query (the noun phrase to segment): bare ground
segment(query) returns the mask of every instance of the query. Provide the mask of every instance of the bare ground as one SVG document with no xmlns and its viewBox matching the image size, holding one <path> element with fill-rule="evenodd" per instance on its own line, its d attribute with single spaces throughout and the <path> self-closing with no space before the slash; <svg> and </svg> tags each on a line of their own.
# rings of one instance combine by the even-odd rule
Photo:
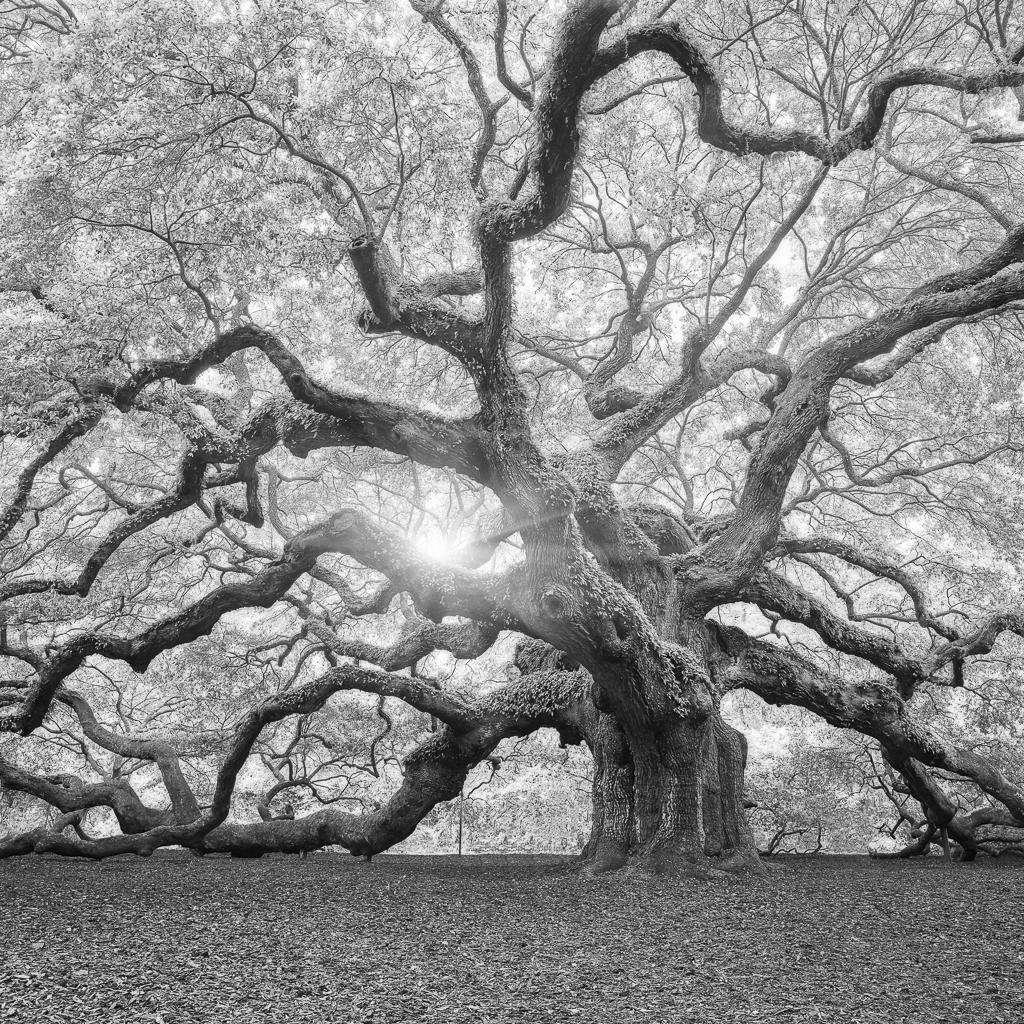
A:
<svg viewBox="0 0 1024 1024">
<path fill-rule="evenodd" d="M 1024 1018 L 1024 871 L 1018 862 L 946 866 L 938 860 L 881 863 L 854 857 L 791 858 L 778 862 L 765 878 L 739 882 L 670 881 L 618 876 L 582 878 L 565 859 L 553 857 L 380 857 L 369 866 L 340 855 L 246 861 L 168 855 L 94 863 L 32 857 L 0 863 L 0 1022 L 94 1021 L 219 1022 L 369 1022 L 391 1024 L 573 1021 L 674 1022 L 698 1021 L 1017 1022 Z"/>
</svg>

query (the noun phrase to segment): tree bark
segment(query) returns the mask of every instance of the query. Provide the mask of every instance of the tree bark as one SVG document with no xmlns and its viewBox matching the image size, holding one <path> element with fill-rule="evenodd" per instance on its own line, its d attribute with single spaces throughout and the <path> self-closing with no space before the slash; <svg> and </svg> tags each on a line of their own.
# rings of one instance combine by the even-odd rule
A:
<svg viewBox="0 0 1024 1024">
<path fill-rule="evenodd" d="M 746 745 L 742 735 L 722 720 L 717 709 L 700 723 L 681 719 L 673 726 L 643 734 L 622 728 L 609 714 L 601 714 L 592 746 L 595 761 L 592 832 L 582 856 L 588 870 L 597 873 L 632 865 L 652 872 L 707 876 L 719 871 L 759 873 L 763 870 L 745 814 L 743 792 Z"/>
</svg>

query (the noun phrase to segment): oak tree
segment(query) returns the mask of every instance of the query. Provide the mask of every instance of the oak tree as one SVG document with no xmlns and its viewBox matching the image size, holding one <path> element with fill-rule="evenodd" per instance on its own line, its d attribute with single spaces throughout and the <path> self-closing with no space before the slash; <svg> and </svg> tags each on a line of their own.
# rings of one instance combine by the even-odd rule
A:
<svg viewBox="0 0 1024 1024">
<path fill-rule="evenodd" d="M 33 851 L 97 857 L 174 845 L 247 855 L 339 845 L 366 857 L 402 841 L 507 740 L 547 728 L 593 754 L 593 825 L 583 856 L 590 869 L 759 870 L 744 794 L 745 738 L 722 716 L 722 700 L 739 688 L 867 737 L 923 823 L 915 848 L 948 834 L 968 857 L 1019 841 L 1024 797 L 1005 744 L 968 742 L 956 722 L 1013 697 L 1021 617 L 1019 377 L 1024 359 L 1024 228 L 1020 223 L 1024 29 L 1008 2 L 675 2 L 588 0 L 546 5 L 409 1 L 172 4 L 104 1 L 85 11 L 47 3 L 4 30 L 1 235 L 3 434 L 0 781 L 55 808 L 60 818 L 6 839 L 0 856 Z M 352 762 L 318 725 L 336 694 L 354 691 L 415 709 L 420 735 L 389 798 L 287 814 L 284 803 Z M 281 777 L 259 800 L 260 820 L 228 819 L 233 791 L 258 756 Z M 112 810 L 120 833 L 96 838 L 81 820 L 92 807 Z M 481 660 L 475 683 L 447 684 L 439 667 Z M 61 736 L 63 768 L 48 770 L 38 740 Z"/>
</svg>

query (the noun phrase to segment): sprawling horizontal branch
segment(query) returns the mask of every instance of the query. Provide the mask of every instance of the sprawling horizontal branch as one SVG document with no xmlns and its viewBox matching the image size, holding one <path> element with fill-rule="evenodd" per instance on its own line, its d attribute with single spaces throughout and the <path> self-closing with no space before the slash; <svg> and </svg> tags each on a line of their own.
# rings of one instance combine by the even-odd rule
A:
<svg viewBox="0 0 1024 1024">
<path fill-rule="evenodd" d="M 1024 617 L 1017 611 L 1005 609 L 992 614 L 973 630 L 942 628 L 915 582 L 900 569 L 831 538 L 814 538 L 804 541 L 785 541 L 784 546 L 792 550 L 811 550 L 829 553 L 895 581 L 907 590 L 918 610 L 919 622 L 947 640 L 922 657 L 914 657 L 893 640 L 857 625 L 831 611 L 826 605 L 805 592 L 778 573 L 765 568 L 759 571 L 742 589 L 740 597 L 767 611 L 812 629 L 829 647 L 868 662 L 895 678 L 902 697 L 909 697 L 919 683 L 934 676 L 947 665 L 970 657 L 988 654 L 1005 632 L 1024 637 Z"/>
<path fill-rule="evenodd" d="M 894 641 L 862 627 L 858 627 L 797 587 L 783 576 L 768 569 L 761 569 L 743 588 L 740 596 L 765 610 L 806 626 L 816 632 L 826 644 L 834 649 L 864 660 L 894 677 L 905 694 L 909 694 L 926 673 L 920 662 L 906 654 Z"/>
<path fill-rule="evenodd" d="M 375 589 L 365 598 L 359 598 L 347 581 L 341 574 L 318 564 L 309 571 L 309 576 L 330 587 L 343 603 L 346 615 L 353 617 L 361 617 L 366 615 L 383 614 L 387 609 L 398 592 L 392 583 L 386 582 Z"/>
<path fill-rule="evenodd" d="M 73 827 L 80 838 L 85 841 L 92 841 L 82 827 L 82 823 L 88 813 L 88 808 L 61 814 L 50 826 L 42 825 L 30 830 L 12 835 L 0 842 L 0 859 L 31 854 L 39 843 L 46 841 L 56 835 L 60 835 L 67 829 Z"/>
<path fill-rule="evenodd" d="M 640 52 L 660 52 L 674 60 L 696 89 L 699 105 L 697 130 L 705 142 L 725 151 L 741 155 L 801 152 L 827 165 L 837 165 L 855 151 L 870 149 L 883 123 L 890 99 L 896 91 L 925 86 L 972 94 L 1024 84 L 1024 69 L 1012 66 L 998 68 L 982 74 L 968 74 L 932 68 L 908 68 L 888 73 L 877 78 L 868 89 L 864 101 L 865 112 L 847 128 L 828 136 L 799 129 L 773 129 L 739 125 L 729 118 L 723 107 L 723 89 L 719 76 L 707 58 L 678 22 L 658 22 L 629 30 L 613 43 L 600 50 L 587 70 L 588 86 L 602 78 Z"/>
<path fill-rule="evenodd" d="M 129 638 L 116 637 L 90 630 L 63 643 L 45 659 L 37 659 L 37 678 L 30 687 L 21 710 L 0 718 L 0 731 L 21 731 L 26 735 L 39 725 L 59 685 L 92 654 L 126 662 L 137 671 L 142 671 L 163 651 L 188 643 L 209 633 L 225 614 L 236 609 L 251 607 L 268 607 L 281 598 L 298 578 L 312 567 L 322 553 L 338 550 L 340 539 L 331 519 L 325 523 L 302 532 L 289 541 L 280 560 L 267 566 L 254 576 L 244 581 L 220 586 L 185 608 Z"/>
<path fill-rule="evenodd" d="M 455 421 L 380 402 L 337 394 L 311 381 L 299 360 L 273 335 L 249 324 L 226 333 L 189 360 L 148 362 L 124 382 L 102 381 L 102 394 L 124 411 L 149 404 L 143 393 L 148 386 L 166 379 L 186 385 L 207 369 L 250 347 L 264 352 L 281 375 L 293 396 L 291 400 L 270 399 L 234 432 L 207 430 L 197 423 L 185 426 L 190 439 L 173 491 L 146 505 L 125 507 L 126 518 L 109 532 L 74 578 L 55 581 L 52 576 L 14 579 L 0 587 L 0 601 L 24 594 L 48 592 L 84 596 L 112 554 L 130 537 L 197 502 L 204 490 L 246 480 L 250 499 L 256 482 L 255 472 L 242 470 L 281 442 L 294 453 L 304 456 L 316 448 L 361 445 L 392 451 L 427 465 L 452 468 L 477 481 L 487 480 L 483 435 L 473 421 Z M 0 537 L 6 536 L 22 518 L 39 471 L 102 419 L 102 403 L 91 399 L 88 409 L 64 426 L 45 448 L 19 475 L 13 498 L 0 517 Z M 236 462 L 239 468 L 203 477 L 206 464 Z"/>
<path fill-rule="evenodd" d="M 900 849 L 892 851 L 879 850 L 870 852 L 870 856 L 875 859 L 908 859 L 922 855 L 930 849 L 938 831 L 934 826 L 928 825 L 920 830 L 916 830 L 913 838 L 907 845 Z"/>
<path fill-rule="evenodd" d="M 384 527 L 356 507 L 336 512 L 329 521 L 334 551 L 351 556 L 365 566 L 384 574 L 396 590 L 410 593 L 417 607 L 429 618 L 438 623 L 444 615 L 458 615 L 496 625 L 512 626 L 514 622 L 507 609 L 507 603 L 496 600 L 495 589 L 498 583 L 458 564 L 449 564 L 424 557 L 406 537 Z"/>
<path fill-rule="evenodd" d="M 1024 133 L 1016 132 L 1001 132 L 989 133 L 981 131 L 977 131 L 971 134 L 970 141 L 975 144 L 992 145 L 999 145 L 1010 144 L 1014 145 L 1024 143 Z"/>
<path fill-rule="evenodd" d="M 556 728 L 565 743 L 579 743 L 589 736 L 596 718 L 589 696 L 589 681 L 585 674 L 548 671 L 522 677 L 479 700 L 471 707 L 477 726 L 459 734 L 445 727 L 413 751 L 403 762 L 404 778 L 399 790 L 380 808 L 357 816 L 329 808 L 295 820 L 223 826 L 208 834 L 198 848 L 205 852 L 300 852 L 331 844 L 340 845 L 355 855 L 372 855 L 405 840 L 435 805 L 458 796 L 470 769 L 492 753 L 502 739 L 526 735 L 542 727 Z"/>
<path fill-rule="evenodd" d="M 107 807 L 112 810 L 123 833 L 130 835 L 140 834 L 157 827 L 174 824 L 176 819 L 172 812 L 156 810 L 145 805 L 125 778 L 105 779 L 95 782 L 85 782 L 72 775 L 42 776 L 24 770 L 0 757 L 0 783 L 9 790 L 24 793 L 42 800 L 64 813 L 70 813 L 97 807 Z"/>
<path fill-rule="evenodd" d="M 727 350 L 707 366 L 695 360 L 668 384 L 651 394 L 642 397 L 630 408 L 610 420 L 595 438 L 592 447 L 604 464 L 604 476 L 613 480 L 636 450 L 666 424 L 728 382 L 736 375 L 746 370 L 754 370 L 777 379 L 781 391 L 792 377 L 792 368 L 785 358 L 762 350 Z"/>
<path fill-rule="evenodd" d="M 971 656 L 987 654 L 991 651 L 1002 634 L 1011 633 L 1024 637 L 1024 615 L 1013 609 L 1003 609 L 992 614 L 972 633 L 966 633 L 961 639 L 941 645 L 931 652 L 924 663 L 926 672 L 932 674 L 956 659 L 961 659 Z"/>
<path fill-rule="evenodd" d="M 405 538 L 389 532 L 356 509 L 341 511 L 289 540 L 280 559 L 244 581 L 220 586 L 187 607 L 129 638 L 114 637 L 95 631 L 86 632 L 62 644 L 44 660 L 36 659 L 38 678 L 31 684 L 21 709 L 0 718 L 0 731 L 21 731 L 26 734 L 38 726 L 60 684 L 92 654 L 124 662 L 141 672 L 162 652 L 208 634 L 226 613 L 244 607 L 268 607 L 283 597 L 299 577 L 313 569 L 320 554 L 347 553 L 364 564 L 385 574 L 397 590 L 408 591 L 427 616 L 439 622 L 444 615 L 461 615 L 507 628 L 517 621 L 493 596 L 486 581 L 470 570 L 436 563 L 422 557 Z"/>
<path fill-rule="evenodd" d="M 970 318 L 958 319 L 939 324 L 926 330 L 914 332 L 883 361 L 874 366 L 857 364 L 847 370 L 841 375 L 841 379 L 849 380 L 866 387 L 876 387 L 891 379 L 901 370 L 927 349 L 944 339 L 949 331 L 965 322 L 971 322 Z"/>
<path fill-rule="evenodd" d="M 387 403 L 338 393 L 312 381 L 300 360 L 274 335 L 250 324 L 226 332 L 190 359 L 182 361 L 157 361 L 146 364 L 113 394 L 116 404 L 127 410 L 144 387 L 160 380 L 172 380 L 189 385 L 205 370 L 222 363 L 241 350 L 256 349 L 264 353 L 280 375 L 296 402 L 293 407 L 273 400 L 258 410 L 239 434 L 236 450 L 217 451 L 215 445 L 208 445 L 207 457 L 214 462 L 262 455 L 281 440 L 298 455 L 325 446 L 365 445 L 412 457 L 424 465 L 452 468 L 477 481 L 485 477 L 481 435 L 471 420 L 453 420 Z"/>
<path fill-rule="evenodd" d="M 959 809 L 940 784 L 921 762 L 883 748 L 883 754 L 888 762 L 900 772 L 904 783 L 912 796 L 920 803 L 925 813 L 926 821 L 932 828 L 946 830 L 942 840 L 946 843 L 951 836 L 962 848 L 964 859 L 971 860 L 976 855 L 977 849 L 974 828 L 967 817 L 958 813 Z"/>
<path fill-rule="evenodd" d="M 188 451 L 180 464 L 176 482 L 172 490 L 153 502 L 128 509 L 126 518 L 111 530 L 94 549 L 77 575 L 69 579 L 54 579 L 53 574 L 23 578 L 15 578 L 0 586 L 0 602 L 19 596 L 51 592 L 62 595 L 84 597 L 111 556 L 131 537 L 157 522 L 183 510 L 198 501 L 204 490 L 233 483 L 238 480 L 237 472 L 219 473 L 208 479 L 203 479 L 206 467 L 194 451 Z"/>
<path fill-rule="evenodd" d="M 779 545 L 789 554 L 821 554 L 833 556 L 851 565 L 857 566 L 880 578 L 886 578 L 900 586 L 911 600 L 918 622 L 924 627 L 951 641 L 960 640 L 960 634 L 941 620 L 931 608 L 927 596 L 912 575 L 904 568 L 837 538 L 816 536 L 811 538 L 785 539 Z"/>
<path fill-rule="evenodd" d="M 946 742 L 918 721 L 911 709 L 895 689 L 881 681 L 846 682 L 828 674 L 809 661 L 778 646 L 753 639 L 735 627 L 717 627 L 721 648 L 730 660 L 721 666 L 717 679 L 724 688 L 742 687 L 756 693 L 771 704 L 803 706 L 838 728 L 854 729 L 879 741 L 886 753 L 900 766 L 910 759 L 968 778 L 1010 811 L 1017 818 L 1024 818 L 1024 793 L 985 759 L 973 752 Z"/>
<path fill-rule="evenodd" d="M 264 699 L 250 709 L 238 723 L 223 761 L 216 775 L 211 804 L 198 819 L 184 824 L 159 825 L 140 835 L 113 836 L 93 841 L 51 834 L 37 842 L 35 852 L 57 852 L 65 855 L 99 858 L 125 853 L 135 853 L 147 856 L 159 847 L 171 845 L 193 845 L 226 819 L 238 775 L 244 765 L 257 738 L 267 725 L 293 715 L 309 714 L 320 709 L 329 697 L 343 688 L 356 688 L 354 684 L 370 675 L 365 669 L 343 666 L 305 686 L 281 692 Z M 18 843 L 11 847 L 13 852 L 25 852 Z M 0 846 L 0 856 L 10 855 Z"/>
<path fill-rule="evenodd" d="M 380 852 L 407 837 L 435 804 L 457 796 L 469 770 L 490 754 L 503 738 L 528 734 L 543 726 L 557 729 L 565 742 L 582 743 L 591 726 L 593 710 L 589 697 L 589 680 L 583 672 L 540 671 L 523 677 L 469 705 L 416 680 L 345 665 L 336 668 L 310 683 L 264 700 L 241 720 L 218 775 L 212 807 L 198 820 L 186 825 L 160 825 L 141 835 L 126 835 L 93 841 L 53 833 L 33 834 L 31 848 L 17 837 L 0 845 L 0 858 L 35 851 L 98 858 L 129 852 L 145 855 L 162 846 L 182 844 L 204 852 L 296 852 L 336 843 L 359 855 Z M 304 818 L 272 820 L 249 825 L 223 824 L 236 778 L 258 734 L 267 723 L 295 714 L 309 714 L 321 708 L 334 693 L 353 689 L 399 697 L 449 723 L 405 758 L 403 785 L 383 807 L 363 815 L 347 814 L 330 808 Z"/>
<path fill-rule="evenodd" d="M 201 373 L 248 349 L 260 350 L 275 367 L 294 399 L 293 403 L 272 400 L 261 406 L 233 437 L 221 430 L 212 435 L 193 424 L 193 442 L 205 462 L 238 461 L 260 455 L 281 442 L 300 455 L 325 446 L 365 445 L 412 457 L 425 465 L 453 468 L 476 480 L 483 474 L 478 431 L 471 420 L 454 420 L 395 405 L 336 392 L 313 381 L 300 361 L 275 335 L 249 323 L 225 332 L 187 360 L 148 360 L 123 381 L 97 380 L 96 386 L 105 398 L 126 413 L 138 405 L 149 405 L 142 396 L 145 389 L 164 380 L 191 385 Z M 82 416 L 71 425 L 78 431 L 65 438 L 63 432 L 52 444 L 60 446 L 40 456 L 47 463 L 93 422 Z M 38 468 L 27 470 L 26 485 L 30 487 Z"/>
<path fill-rule="evenodd" d="M 448 651 L 460 659 L 476 659 L 492 647 L 499 633 L 498 627 L 488 624 L 470 623 L 435 623 L 429 620 L 419 619 L 406 623 L 396 641 L 386 646 L 359 639 L 341 640 L 326 622 L 311 614 L 306 620 L 309 632 L 317 637 L 334 655 L 365 661 L 391 672 L 409 668 L 438 650 Z"/>
</svg>

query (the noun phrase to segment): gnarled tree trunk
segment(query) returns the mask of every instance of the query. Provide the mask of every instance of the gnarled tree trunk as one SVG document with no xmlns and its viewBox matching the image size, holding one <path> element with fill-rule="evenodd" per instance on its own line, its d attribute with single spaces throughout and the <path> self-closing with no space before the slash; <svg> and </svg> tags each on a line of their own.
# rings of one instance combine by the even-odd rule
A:
<svg viewBox="0 0 1024 1024">
<path fill-rule="evenodd" d="M 717 707 L 700 720 L 680 716 L 648 730 L 623 726 L 610 714 L 599 712 L 590 745 L 595 759 L 592 833 L 582 855 L 590 871 L 611 871 L 632 864 L 657 872 L 704 874 L 716 870 L 757 872 L 762 869 L 744 809 L 744 776 L 746 745 L 744 737 L 722 719 Z"/>
</svg>

